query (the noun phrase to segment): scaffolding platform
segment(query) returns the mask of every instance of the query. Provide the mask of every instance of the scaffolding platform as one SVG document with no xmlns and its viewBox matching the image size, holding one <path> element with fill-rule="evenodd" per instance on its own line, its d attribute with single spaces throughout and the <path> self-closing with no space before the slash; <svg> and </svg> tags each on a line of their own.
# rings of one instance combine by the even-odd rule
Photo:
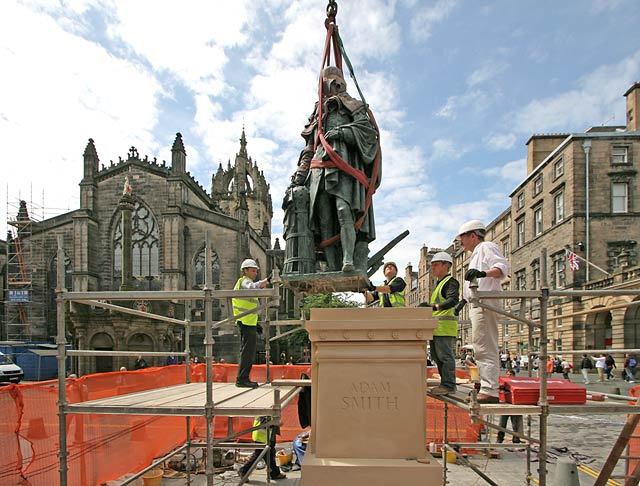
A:
<svg viewBox="0 0 640 486">
<path fill-rule="evenodd" d="M 187 384 L 158 388 L 67 405 L 66 413 L 89 414 L 165 415 L 192 416 L 205 416 L 206 394 L 206 383 L 189 383 Z M 234 383 L 213 383 L 213 414 L 217 416 L 241 416 L 245 417 L 262 416 L 279 416 L 281 410 L 300 392 L 301 388 L 294 386 L 274 386 L 266 383 L 255 389 L 236 387 Z"/>
</svg>

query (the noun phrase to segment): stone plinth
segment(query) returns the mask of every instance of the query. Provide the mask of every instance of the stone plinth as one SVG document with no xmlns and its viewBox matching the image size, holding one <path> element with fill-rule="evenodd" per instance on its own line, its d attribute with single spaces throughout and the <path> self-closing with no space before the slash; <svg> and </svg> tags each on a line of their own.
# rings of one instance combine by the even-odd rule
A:
<svg viewBox="0 0 640 486">
<path fill-rule="evenodd" d="M 306 325 L 312 344 L 312 432 L 302 469 L 303 486 L 336 485 L 365 485 L 388 484 L 392 480 L 404 485 L 441 484 L 441 467 L 426 451 L 426 346 L 437 324 L 429 308 L 371 308 L 367 309 L 312 309 L 311 318 Z"/>
</svg>

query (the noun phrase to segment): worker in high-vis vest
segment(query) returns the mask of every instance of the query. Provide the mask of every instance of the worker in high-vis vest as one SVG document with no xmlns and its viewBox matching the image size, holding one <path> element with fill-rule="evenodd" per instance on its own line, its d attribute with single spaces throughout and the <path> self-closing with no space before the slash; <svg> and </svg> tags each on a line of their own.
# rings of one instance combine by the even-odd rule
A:
<svg viewBox="0 0 640 486">
<path fill-rule="evenodd" d="M 255 358 L 257 341 L 258 313 L 252 313 L 243 316 L 236 321 L 240 332 L 241 343 L 240 350 L 240 358 L 236 382 L 236 386 L 246 388 L 254 388 L 258 387 L 258 383 L 250 380 L 249 376 Z M 234 290 L 246 289 L 245 290 L 265 288 L 269 282 L 268 278 L 256 281 L 259 268 L 254 259 L 245 259 L 241 265 L 242 276 L 237 280 Z M 232 298 L 233 314 L 236 316 L 258 307 L 258 298 Z"/>
<path fill-rule="evenodd" d="M 276 462 L 276 435 L 280 435 L 280 428 L 277 426 L 270 426 L 257 429 L 252 432 L 252 438 L 254 442 L 266 444 L 268 442 L 270 449 L 268 456 L 270 476 L 271 480 L 285 479 L 286 475 L 281 472 Z M 260 455 L 263 449 L 258 447 L 245 463 L 238 471 L 238 476 L 243 478 L 249 471 Z M 257 427 L 266 423 L 270 420 L 270 417 L 263 416 L 254 418 L 253 427 Z"/>
<path fill-rule="evenodd" d="M 459 301 L 460 283 L 450 275 L 450 271 L 452 264 L 452 258 L 447 252 L 437 252 L 432 258 L 430 263 L 432 276 L 437 277 L 437 284 L 431 295 L 429 304 L 432 308 L 432 316 L 438 320 L 438 326 L 434 329 L 433 338 L 430 342 L 430 355 L 436 364 L 441 378 L 440 385 L 434 388 L 430 389 L 430 393 L 436 395 L 446 395 L 456 391 L 455 357 L 454 350 L 458 329 L 458 323 L 455 308 Z"/>
<path fill-rule="evenodd" d="M 394 262 L 387 262 L 382 269 L 386 278 L 383 284 L 379 286 L 371 285 L 368 290 L 364 292 L 367 303 L 378 302 L 380 307 L 405 307 L 405 293 L 406 283 L 401 277 L 397 276 L 398 269 Z"/>
</svg>

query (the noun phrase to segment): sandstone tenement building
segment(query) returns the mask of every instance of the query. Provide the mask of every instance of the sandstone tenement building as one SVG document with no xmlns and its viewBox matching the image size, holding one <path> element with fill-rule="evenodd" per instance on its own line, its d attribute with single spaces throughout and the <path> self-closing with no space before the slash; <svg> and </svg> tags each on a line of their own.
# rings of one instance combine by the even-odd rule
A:
<svg viewBox="0 0 640 486">
<path fill-rule="evenodd" d="M 530 290 L 539 288 L 542 268 L 541 253 L 543 248 L 547 250 L 546 277 L 549 287 L 555 289 L 619 289 L 640 287 L 640 261 L 638 257 L 640 234 L 640 126 L 637 119 L 640 114 L 640 83 L 635 82 L 626 93 L 626 126 L 595 126 L 583 132 L 533 135 L 527 143 L 527 177 L 510 193 L 511 205 L 487 226 L 487 239 L 496 242 L 510 259 L 512 272 L 503 282 L 503 289 Z M 559 353 L 564 349 L 579 349 L 640 348 L 640 305 L 608 310 L 610 306 L 632 301 L 633 297 L 594 296 L 578 298 L 558 298 L 550 300 L 548 336 L 551 352 Z M 500 341 L 502 349 L 516 353 L 526 353 L 528 349 L 528 330 L 526 325 L 504 319 L 500 326 Z M 540 317 L 538 301 L 513 299 L 503 304 L 515 312 L 524 304 L 524 316 L 534 320 Z M 455 244 L 447 249 L 454 257 L 454 275 L 461 280 L 470 256 Z M 470 325 L 463 311 L 458 340 L 459 346 L 471 341 Z M 566 249 L 591 262 L 593 266 L 580 261 L 580 269 L 573 272 L 568 266 Z M 429 274 L 422 264 L 423 259 L 428 261 L 429 251 L 422 247 L 418 283 Z M 560 319 L 552 318 L 601 307 L 603 311 Z M 539 344 L 539 332 L 534 332 L 532 338 L 533 352 Z"/>
</svg>

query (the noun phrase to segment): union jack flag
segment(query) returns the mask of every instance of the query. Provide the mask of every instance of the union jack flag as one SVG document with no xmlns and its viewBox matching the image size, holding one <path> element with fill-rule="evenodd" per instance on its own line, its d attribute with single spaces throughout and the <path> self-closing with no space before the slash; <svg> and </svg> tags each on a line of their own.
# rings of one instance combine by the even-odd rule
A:
<svg viewBox="0 0 640 486">
<path fill-rule="evenodd" d="M 579 258 L 577 254 L 568 249 L 566 249 L 566 255 L 569 265 L 569 266 L 572 271 L 576 271 L 579 270 Z"/>
</svg>

